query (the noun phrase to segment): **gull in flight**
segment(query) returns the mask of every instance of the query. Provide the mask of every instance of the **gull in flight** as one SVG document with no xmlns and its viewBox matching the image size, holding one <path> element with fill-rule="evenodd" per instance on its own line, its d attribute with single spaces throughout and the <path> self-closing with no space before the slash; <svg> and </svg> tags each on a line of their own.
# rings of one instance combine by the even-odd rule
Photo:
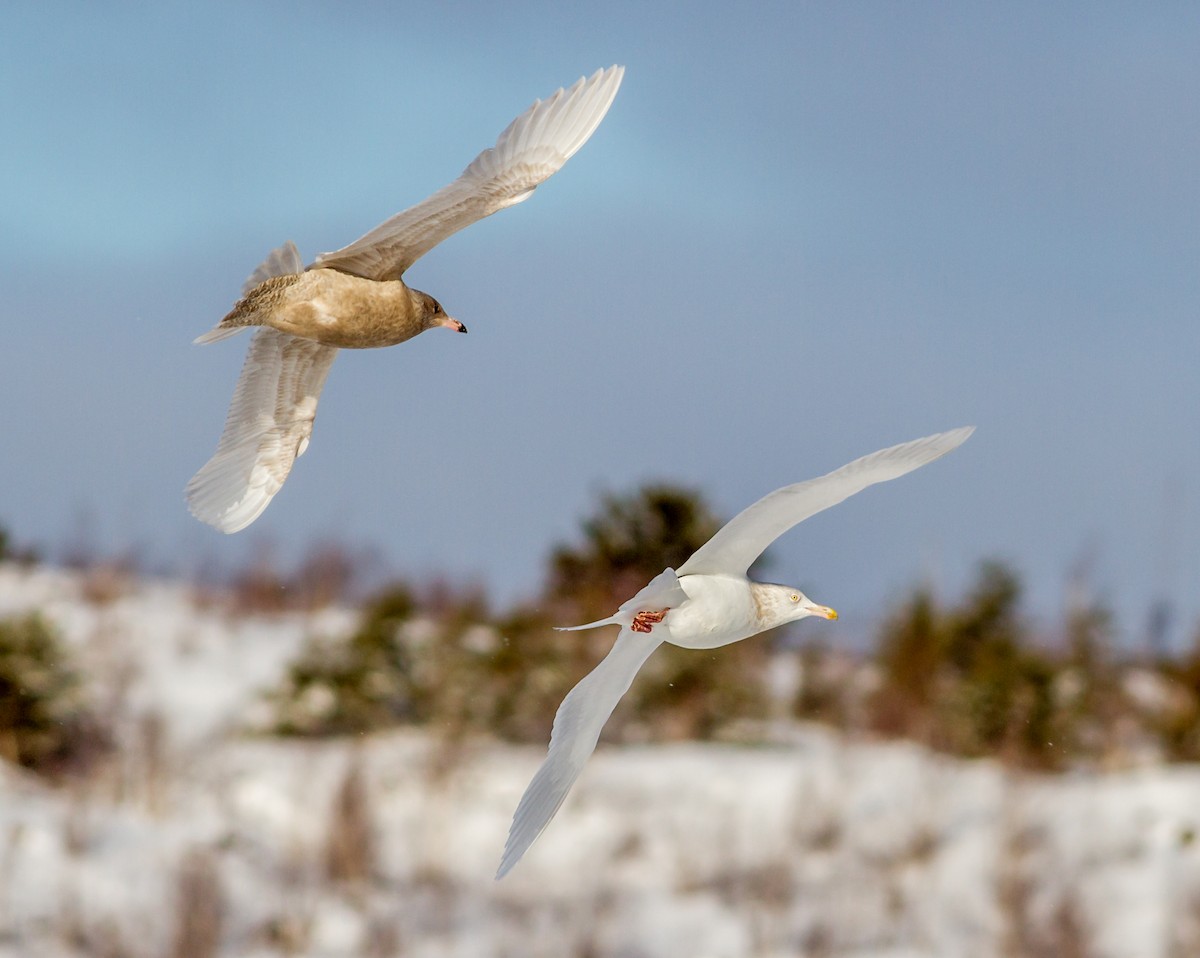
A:
<svg viewBox="0 0 1200 958">
<path fill-rule="evenodd" d="M 320 392 L 338 349 L 393 346 L 436 326 L 467 332 L 432 296 L 406 286 L 401 277 L 414 262 L 449 236 L 482 218 L 526 199 L 586 142 L 607 113 L 623 77 L 623 67 L 613 66 L 535 103 L 501 133 L 495 145 L 479 154 L 455 181 L 417 205 L 397 214 L 340 250 L 320 254 L 307 269 L 291 241 L 272 252 L 243 285 L 243 297 L 215 328 L 195 341 L 211 344 L 252 326 L 256 328 L 215 454 L 186 485 L 186 498 L 192 515 L 228 534 L 252 524 L 283 485 L 295 460 L 308 446 Z"/>
<path fill-rule="evenodd" d="M 775 539 L 803 520 L 875 484 L 897 478 L 950 452 L 970 437 L 975 427 L 964 427 L 897 445 L 863 457 L 821 477 L 787 486 L 770 493 L 734 517 L 676 570 L 666 569 L 610 617 L 565 630 L 589 629 L 614 624 L 621 626 L 615 644 L 606 657 L 567 694 L 554 719 L 548 754 L 521 798 L 514 815 L 496 878 L 502 878 L 518 861 L 555 815 L 598 741 L 602 727 L 650 654 L 663 642 L 694 649 L 710 649 L 736 642 L 777 626 L 809 616 L 837 619 L 835 610 L 815 603 L 794 587 L 754 582 L 746 578 L 749 567 Z"/>
</svg>

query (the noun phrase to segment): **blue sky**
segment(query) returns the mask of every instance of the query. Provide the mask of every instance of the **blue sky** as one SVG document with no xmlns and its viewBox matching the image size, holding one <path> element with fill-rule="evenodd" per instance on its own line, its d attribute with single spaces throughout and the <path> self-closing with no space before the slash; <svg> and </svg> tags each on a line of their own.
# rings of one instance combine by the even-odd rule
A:
<svg viewBox="0 0 1200 958">
<path fill-rule="evenodd" d="M 550 545 L 572 534 L 601 492 L 664 478 L 699 488 L 727 515 L 767 492 L 896 442 L 970 422 L 979 432 L 953 456 L 814 518 L 779 542 L 770 572 L 844 613 L 823 637 L 866 633 L 888 602 L 924 577 L 952 596 L 984 557 L 1008 559 L 1026 580 L 1032 613 L 1052 621 L 1076 568 L 1116 611 L 1127 642 L 1140 640 L 1152 601 L 1173 602 L 1178 643 L 1200 618 L 1200 431 L 1196 383 L 1200 349 L 1200 9 L 1190 5 L 1042 4 L 607 4 L 581 12 L 560 4 L 218 4 L 42 4 L 14 7 L 0 33 L 0 271 L 7 336 L 0 520 L 21 540 L 58 552 L 84 529 L 100 551 L 132 548 L 182 570 L 241 563 L 268 542 L 286 566 L 319 537 L 378 547 L 391 573 L 483 581 L 500 603 L 536 592 Z M 590 143 L 528 202 L 454 236 L 406 274 L 471 328 L 468 338 L 434 331 L 396 349 L 340 354 L 323 396 L 311 447 L 265 515 L 246 532 L 224 538 L 186 515 L 181 487 L 214 449 L 246 344 L 189 345 L 233 304 L 243 279 L 272 247 L 292 238 L 306 258 L 337 247 L 448 182 L 532 100 L 614 61 L 628 68 L 614 107 Z"/>
</svg>

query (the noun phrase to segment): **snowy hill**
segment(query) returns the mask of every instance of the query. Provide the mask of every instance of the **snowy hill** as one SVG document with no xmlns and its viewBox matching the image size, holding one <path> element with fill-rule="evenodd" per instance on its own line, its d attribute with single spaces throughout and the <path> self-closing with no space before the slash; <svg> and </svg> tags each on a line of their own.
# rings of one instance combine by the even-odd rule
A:
<svg viewBox="0 0 1200 958">
<path fill-rule="evenodd" d="M 356 617 L 345 611 L 244 618 L 196 601 L 187 586 L 129 581 L 102 592 L 73 572 L 0 566 L 0 618 L 39 608 L 73 647 L 113 722 L 118 751 L 85 780 L 56 787 L 12 766 L 0 765 L 0 956 L 422 956 L 850 956 L 872 958 L 1044 955 L 1179 958 L 1200 953 L 1200 769 L 1153 766 L 1106 776 L 1024 777 L 990 762 L 949 760 L 912 745 L 852 742 L 818 726 L 788 726 L 769 747 L 683 744 L 600 749 L 552 826 L 506 880 L 492 881 L 510 816 L 543 751 L 479 741 L 450 746 L 431 733 L 413 730 L 316 744 L 252 734 L 262 723 L 262 690 L 275 684 L 308 636 L 350 630 Z"/>
</svg>

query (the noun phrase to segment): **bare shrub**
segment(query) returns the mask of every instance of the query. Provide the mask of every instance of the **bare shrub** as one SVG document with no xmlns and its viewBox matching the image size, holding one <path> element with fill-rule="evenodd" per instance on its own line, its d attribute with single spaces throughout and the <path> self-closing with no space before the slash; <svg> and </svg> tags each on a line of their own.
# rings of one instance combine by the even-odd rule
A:
<svg viewBox="0 0 1200 958">
<path fill-rule="evenodd" d="M 81 929 L 79 934 L 81 949 L 84 953 L 95 958 L 138 958 L 139 953 L 134 946 L 126 941 L 114 919 L 110 918 L 98 922 L 95 926 Z"/>
<path fill-rule="evenodd" d="M 218 863 L 212 851 L 206 848 L 194 848 L 185 855 L 180 865 L 177 880 L 175 929 L 170 954 L 172 958 L 214 958 L 219 953 L 224 913 L 224 907 Z"/>
<path fill-rule="evenodd" d="M 166 718 L 159 710 L 152 710 L 139 717 L 137 731 L 145 802 L 150 811 L 157 814 L 163 810 L 168 786 L 168 739 Z"/>
<path fill-rule="evenodd" d="M 274 548 L 269 543 L 259 542 L 251 560 L 228 579 L 228 593 L 234 613 L 271 615 L 294 610 L 311 612 L 334 604 L 362 599 L 361 585 L 368 576 L 368 570 L 381 564 L 378 556 L 368 548 L 353 550 L 336 540 L 325 538 L 308 545 L 296 565 L 289 571 L 278 562 Z M 215 598 L 213 586 L 223 578 L 212 568 L 200 575 L 201 580 L 195 587 L 195 601 L 200 608 L 211 605 Z"/>
<path fill-rule="evenodd" d="M 1084 911 L 1073 888 L 1065 889 L 1047 916 L 1034 907 L 1039 874 L 1044 873 L 1044 857 L 1043 838 L 1035 831 L 1016 823 L 1015 809 L 1007 802 L 1003 813 L 1005 821 L 997 870 L 997 902 L 1004 920 L 1001 939 L 1001 953 L 1009 958 L 1086 958 L 1093 953 L 1091 935 Z"/>
<path fill-rule="evenodd" d="M 267 921 L 259 930 L 257 936 L 265 946 L 273 951 L 286 956 L 304 954 L 308 949 L 312 933 L 312 919 L 310 914 L 303 913 L 297 908 L 284 914 L 278 915 Z"/>
<path fill-rule="evenodd" d="M 69 883 L 61 896 L 55 931 L 71 954 L 81 954 L 98 958 L 142 958 L 145 952 L 126 941 L 114 917 L 109 915 L 90 922 L 87 918 L 81 900 L 78 887 Z"/>
<path fill-rule="evenodd" d="M 1200 953 L 1200 890 L 1194 884 L 1175 891 L 1174 902 L 1168 928 L 1167 958 L 1191 958 Z M 1180 844 L 1189 845 L 1194 841 L 1194 834 L 1189 830 L 1180 836 Z"/>
<path fill-rule="evenodd" d="M 90 564 L 85 568 L 81 586 L 83 598 L 94 605 L 102 606 L 109 605 L 133 591 L 137 571 L 132 562 L 116 561 L 103 561 Z"/>
<path fill-rule="evenodd" d="M 288 591 L 299 608 L 313 610 L 353 599 L 368 568 L 379 563 L 369 550 L 353 551 L 334 539 L 321 539 L 309 546 L 288 583 Z"/>
<path fill-rule="evenodd" d="M 62 823 L 62 846 L 67 855 L 75 859 L 82 859 L 90 849 L 93 841 L 93 827 L 90 817 L 93 813 L 87 796 L 82 789 L 71 789 L 71 799 Z"/>
<path fill-rule="evenodd" d="M 375 840 L 368 789 L 360 760 L 354 759 L 350 763 L 335 796 L 331 809 L 325 847 L 325 873 L 330 880 L 340 882 L 364 882 L 373 875 L 375 864 Z"/>
<path fill-rule="evenodd" d="M 234 611 L 239 614 L 277 614 L 289 608 L 291 599 L 286 578 L 279 569 L 274 557 L 274 551 L 269 545 L 260 544 L 252 561 L 234 576 L 231 585 L 232 600 Z"/>
<path fill-rule="evenodd" d="M 372 915 L 368 920 L 362 952 L 362 958 L 397 958 L 402 952 L 402 938 L 399 918 L 390 914 Z"/>
</svg>

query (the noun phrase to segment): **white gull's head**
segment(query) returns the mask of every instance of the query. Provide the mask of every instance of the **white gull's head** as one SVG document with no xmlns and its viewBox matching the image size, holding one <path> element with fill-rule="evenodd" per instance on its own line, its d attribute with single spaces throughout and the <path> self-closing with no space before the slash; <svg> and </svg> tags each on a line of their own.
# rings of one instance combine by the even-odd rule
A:
<svg viewBox="0 0 1200 958">
<path fill-rule="evenodd" d="M 813 615 L 832 620 L 837 619 L 838 615 L 834 609 L 814 603 L 799 590 L 789 586 L 751 582 L 750 586 L 756 607 L 758 620 L 764 630 Z"/>
</svg>

